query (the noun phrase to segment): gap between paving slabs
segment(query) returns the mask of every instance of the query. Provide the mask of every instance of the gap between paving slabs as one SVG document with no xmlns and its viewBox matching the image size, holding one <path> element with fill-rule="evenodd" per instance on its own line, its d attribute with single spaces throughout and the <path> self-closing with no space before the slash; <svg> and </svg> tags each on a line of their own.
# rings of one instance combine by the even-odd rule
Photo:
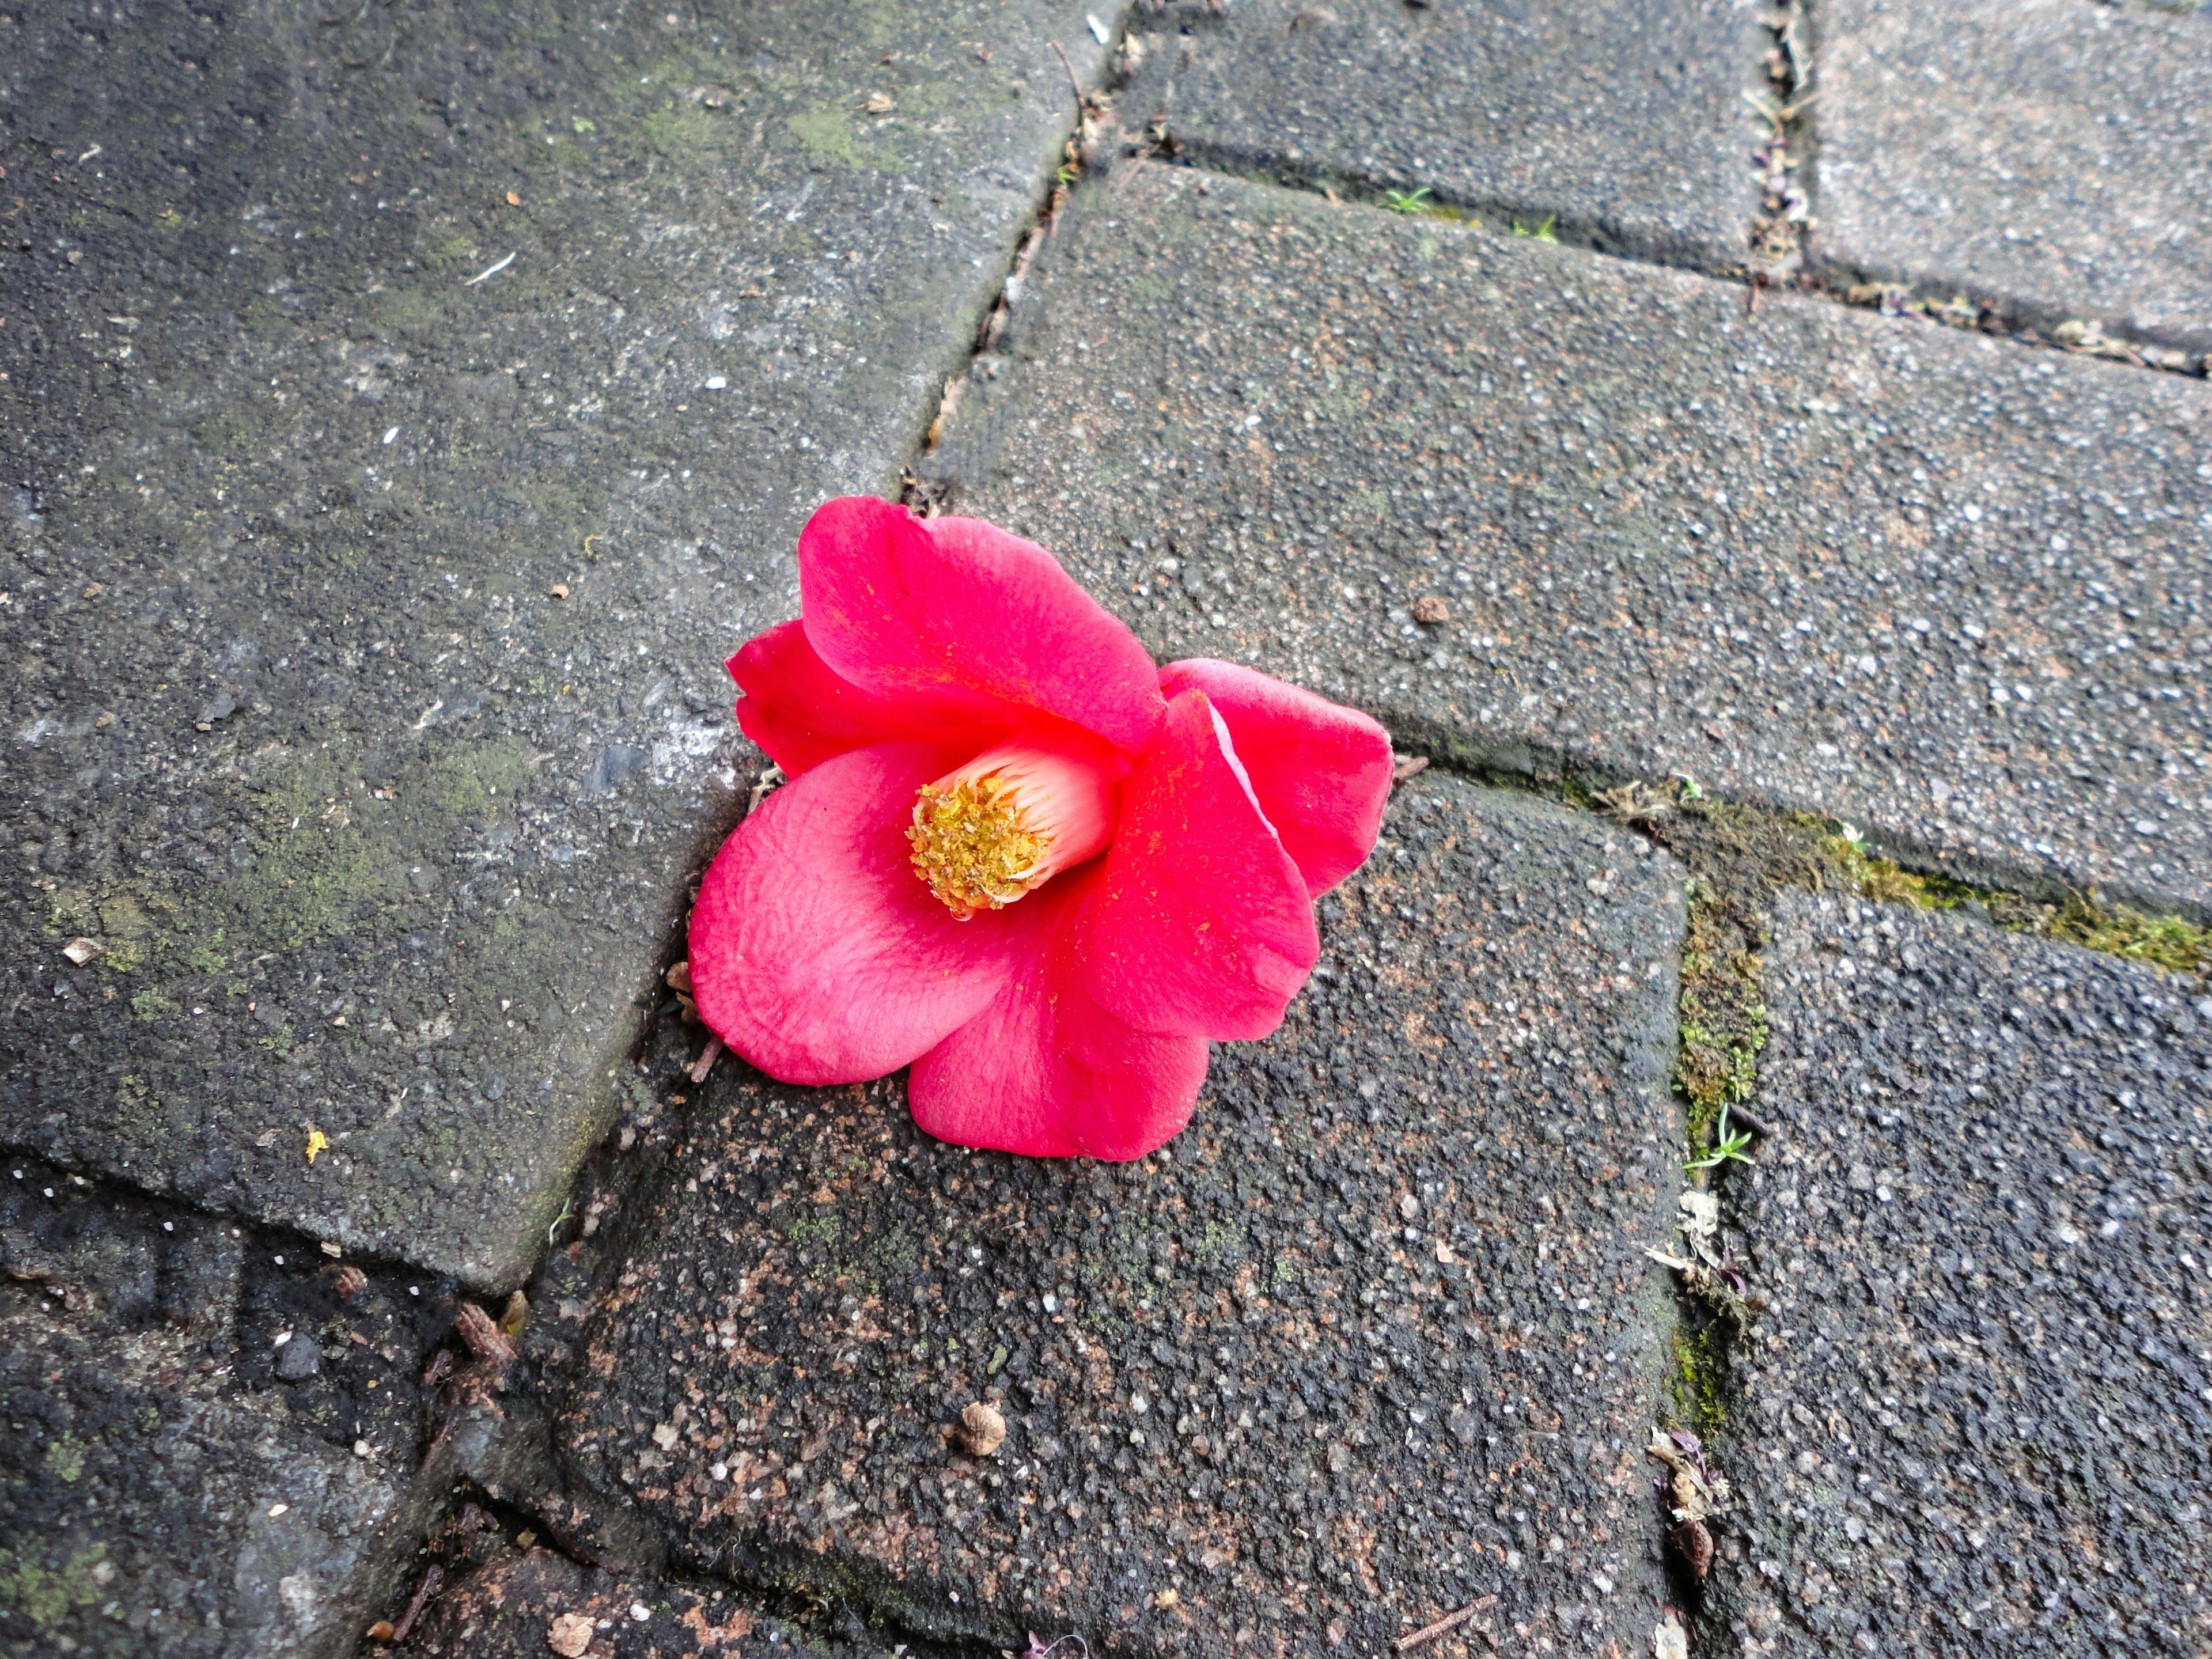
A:
<svg viewBox="0 0 2212 1659">
<path fill-rule="evenodd" d="M 1026 264 L 1026 261 L 1024 261 L 1024 264 Z"/>
<path fill-rule="evenodd" d="M 1725 114 L 1746 120 L 1741 143 L 1705 155 L 1713 173 L 1746 175 L 1741 239 L 1730 217 L 1723 238 L 1719 217 L 1696 236 L 1643 221 L 1632 226 L 1590 208 L 1567 179 L 1529 179 L 1510 198 L 1472 185 L 1449 161 L 1382 170 L 1351 165 L 1328 134 L 1315 150 L 1284 152 L 1237 129 L 1267 124 L 1267 116 L 1209 109 L 1193 121 L 1170 108 L 1171 62 L 1232 27 L 1215 7 L 1170 4 L 1137 9 L 1116 58 L 1113 92 L 1133 149 L 1161 161 L 1448 222 L 1467 223 L 1750 285 L 1747 305 L 1754 310 L 1767 290 L 1799 292 L 1859 308 L 2189 376 L 2212 374 L 2212 355 L 2150 339 L 2123 320 L 2086 320 L 1952 282 L 1875 280 L 1837 262 L 1814 258 L 1818 115 L 1810 17 L 1802 0 L 1784 0 L 1760 18 L 1761 54 L 1745 40 L 1745 85 L 1719 91 Z M 1325 39 L 1340 18 L 1324 8 L 1237 21 L 1244 34 L 1287 33 L 1294 57 L 1301 42 Z M 1393 118 L 1407 143 L 1419 134 L 1419 120 Z M 1426 141 L 1449 151 L 1455 142 L 1439 131 Z"/>
<path fill-rule="evenodd" d="M 1512 1647 L 1516 1627 L 1644 1650 L 1667 1590 L 1641 1447 L 1663 1392 L 1663 1281 L 1639 1251 L 1662 1237 L 1680 1133 L 1667 1090 L 1680 873 L 1638 837 L 1595 816 L 1432 775 L 1401 792 L 1385 860 L 1323 908 L 1331 957 L 1276 1041 L 1222 1049 L 1196 1124 L 1161 1158 L 1128 1167 L 1041 1164 L 939 1146 L 913 1131 L 896 1083 L 842 1091 L 783 1090 L 725 1060 L 700 1096 L 678 1074 L 698 1046 L 672 994 L 649 1064 L 673 1098 L 646 1103 L 593 1171 L 532 1295 L 517 1377 L 556 1410 L 553 1464 L 481 1483 L 590 1555 L 686 1568 L 775 1597 L 809 1597 L 902 1635 L 1020 1647 L 1018 1626 L 1212 1652 L 1242 1626 L 1334 1631 L 1362 1652 L 1493 1593 L 1492 1634 Z M 1013 1428 L 1003 1456 L 965 1461 L 943 1438 L 967 1402 L 996 1395 Z M 1486 1012 L 1445 1012 L 1472 989 L 1492 1000 Z M 1331 1048 L 1314 1022 L 1350 1021 Z"/>
</svg>

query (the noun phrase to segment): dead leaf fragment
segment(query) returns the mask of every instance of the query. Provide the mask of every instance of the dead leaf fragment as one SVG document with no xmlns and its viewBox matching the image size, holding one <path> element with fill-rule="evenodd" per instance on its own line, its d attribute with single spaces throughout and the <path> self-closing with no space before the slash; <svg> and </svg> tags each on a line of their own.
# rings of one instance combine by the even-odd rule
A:
<svg viewBox="0 0 2212 1659">
<path fill-rule="evenodd" d="M 1006 1425 L 1001 1414 L 987 1402 L 978 1401 L 970 1404 L 963 1413 L 958 1437 L 963 1447 L 973 1456 L 982 1457 L 993 1455 L 1006 1438 Z"/>
<path fill-rule="evenodd" d="M 555 1615 L 549 1624 L 546 1637 L 548 1648 L 564 1659 L 581 1659 L 587 1650 L 593 1635 L 593 1621 L 587 1616 L 574 1613 Z"/>
<path fill-rule="evenodd" d="M 306 1159 L 311 1166 L 319 1153 L 327 1148 L 331 1142 L 325 1133 L 318 1128 L 310 1128 L 306 1141 Z"/>
<path fill-rule="evenodd" d="M 510 206 L 521 206 L 521 198 L 518 191 L 511 190 L 506 192 L 506 200 Z"/>
<path fill-rule="evenodd" d="M 868 112 L 875 114 L 887 113 L 895 107 L 894 100 L 890 94 L 879 91 L 871 94 L 866 100 L 865 106 Z"/>
<path fill-rule="evenodd" d="M 84 936 L 72 939 L 62 947 L 62 954 L 75 965 L 82 966 L 94 960 L 107 954 L 106 947 L 97 940 Z"/>
</svg>

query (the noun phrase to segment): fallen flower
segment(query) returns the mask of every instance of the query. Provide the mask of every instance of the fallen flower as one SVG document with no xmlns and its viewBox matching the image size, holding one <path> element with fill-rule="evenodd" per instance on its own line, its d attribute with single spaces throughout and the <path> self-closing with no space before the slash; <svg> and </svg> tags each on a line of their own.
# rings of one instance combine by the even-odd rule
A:
<svg viewBox="0 0 2212 1659">
<path fill-rule="evenodd" d="M 726 842 L 703 882 L 690 923 L 690 970 L 700 1017 L 741 1057 L 784 1081 L 821 1085 L 867 1080 L 911 1064 L 911 1109 L 920 1127 L 947 1141 L 1036 1155 L 1144 1156 L 1184 1127 L 1206 1072 L 1208 1040 L 1257 1039 L 1274 1030 L 1319 955 L 1312 901 L 1357 868 L 1373 846 L 1392 776 L 1389 737 L 1373 720 L 1245 667 L 1205 659 L 1156 666 L 1139 642 L 1036 545 L 976 520 L 915 517 L 875 498 L 850 497 L 819 508 L 799 538 L 802 617 L 752 640 L 731 659 L 740 726 L 788 777 Z"/>
</svg>

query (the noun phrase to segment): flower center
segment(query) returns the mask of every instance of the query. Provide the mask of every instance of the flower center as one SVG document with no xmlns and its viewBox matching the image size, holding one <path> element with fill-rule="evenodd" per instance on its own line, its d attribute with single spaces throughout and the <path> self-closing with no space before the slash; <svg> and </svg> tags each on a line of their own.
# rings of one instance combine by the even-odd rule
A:
<svg viewBox="0 0 2212 1659">
<path fill-rule="evenodd" d="M 1108 750 L 1069 740 L 1052 744 L 1008 743 L 919 790 L 908 833 L 915 873 L 963 921 L 981 909 L 1003 908 L 1032 891 L 1060 871 L 1093 857 L 1110 842 L 1116 817 L 1116 769 Z"/>
</svg>

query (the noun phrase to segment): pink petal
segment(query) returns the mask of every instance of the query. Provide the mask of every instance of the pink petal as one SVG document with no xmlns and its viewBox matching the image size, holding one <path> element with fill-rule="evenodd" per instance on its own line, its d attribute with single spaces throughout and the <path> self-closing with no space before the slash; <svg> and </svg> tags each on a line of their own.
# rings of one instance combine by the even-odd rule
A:
<svg viewBox="0 0 2212 1659">
<path fill-rule="evenodd" d="M 1127 628 L 1085 593 L 1044 549 L 980 521 L 954 518 L 921 521 L 905 509 L 869 496 L 831 500 L 816 512 L 801 534 L 799 552 L 806 635 L 824 663 L 843 678 L 880 697 L 926 697 L 984 718 L 1012 708 L 1031 722 L 1039 713 L 1074 723 L 1133 754 L 1148 743 L 1163 707 L 1152 659 Z"/>
<path fill-rule="evenodd" d="M 1141 1030 L 1222 1039 L 1263 1037 L 1274 1029 L 1318 957 L 1317 932 L 1304 880 L 1261 810 L 1236 756 L 1227 729 L 1203 691 L 1193 689 L 1171 702 L 1158 737 L 1124 787 L 1121 824 L 1078 943 L 1085 985 L 1100 1006 Z"/>
<path fill-rule="evenodd" d="M 1170 1139 L 1187 1124 L 1207 1065 L 1206 1044 L 1194 1036 L 1164 1036 L 1140 1032 L 1099 1007 L 1085 990 L 1071 944 L 1103 870 L 1095 864 L 1056 880 L 1014 908 L 1036 907 L 1036 946 L 985 1010 L 914 1064 L 909 1092 L 915 1121 L 925 1132 L 952 1143 L 1043 1157 L 1086 1155 L 1111 1160 L 1140 1158 Z"/>
<path fill-rule="evenodd" d="M 1171 663 L 1161 670 L 1162 690 L 1170 699 L 1194 687 L 1203 690 L 1226 722 L 1255 796 L 1316 898 L 1362 864 L 1376 842 L 1392 781 L 1393 758 L 1389 734 L 1372 718 L 1249 668 L 1216 659 L 1196 659 Z"/>
<path fill-rule="evenodd" d="M 792 1083 L 830 1084 L 874 1079 L 909 1062 L 971 1019 L 1000 992 L 1034 929 L 1020 904 L 959 923 L 911 869 L 905 835 L 915 791 L 965 757 L 934 744 L 900 744 L 850 751 L 823 762 L 769 796 L 724 843 L 703 881 L 690 925 L 690 973 L 701 1018 L 737 1053 L 771 1075 Z"/>
<path fill-rule="evenodd" d="M 959 695 L 947 700 L 910 695 L 887 696 L 865 690 L 835 673 L 815 652 L 801 621 L 794 620 L 756 636 L 728 660 L 729 672 L 744 695 L 736 705 L 740 728 L 788 775 L 794 778 L 824 760 L 853 749 L 901 741 L 929 741 L 980 750 L 997 743 L 1012 728 L 1001 712 L 979 716 Z"/>
</svg>

